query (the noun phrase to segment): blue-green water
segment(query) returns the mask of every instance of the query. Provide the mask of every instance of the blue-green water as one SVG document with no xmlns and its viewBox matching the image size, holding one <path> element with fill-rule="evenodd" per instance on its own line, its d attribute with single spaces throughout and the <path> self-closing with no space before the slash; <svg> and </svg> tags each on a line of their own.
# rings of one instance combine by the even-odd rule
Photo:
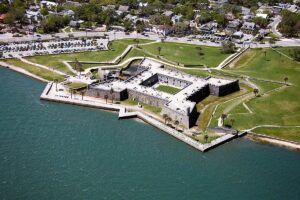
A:
<svg viewBox="0 0 300 200">
<path fill-rule="evenodd" d="M 148 125 L 131 120 L 118 121 L 116 114 L 83 107 L 40 101 L 39 96 L 44 88 L 45 84 L 0 67 L 0 199 L 28 199 L 32 200 L 57 199 L 126 199 L 130 200 L 139 199 L 147 200 L 152 199 L 180 200 L 207 199 L 300 199 L 300 153 L 269 145 L 262 145 L 243 139 L 236 140 L 221 146 L 207 153 L 201 153 L 164 133 Z"/>
</svg>

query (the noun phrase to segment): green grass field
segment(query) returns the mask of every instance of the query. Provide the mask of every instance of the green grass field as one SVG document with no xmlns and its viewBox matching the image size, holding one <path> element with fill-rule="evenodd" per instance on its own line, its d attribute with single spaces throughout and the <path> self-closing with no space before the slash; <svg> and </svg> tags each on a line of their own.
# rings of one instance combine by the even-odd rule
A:
<svg viewBox="0 0 300 200">
<path fill-rule="evenodd" d="M 171 94 L 175 94 L 181 90 L 181 89 L 175 87 L 164 85 L 159 85 L 156 89 L 156 90 Z"/>
<path fill-rule="evenodd" d="M 55 69 L 71 74 L 73 73 L 61 62 L 64 61 L 73 61 L 76 59 L 79 61 L 92 61 L 97 62 L 110 61 L 117 57 L 119 55 L 125 50 L 128 45 L 132 44 L 136 44 L 136 41 L 133 39 L 122 39 L 124 40 L 120 40 L 112 41 L 110 45 L 110 50 L 104 51 L 88 52 L 76 53 L 66 54 L 50 55 L 46 55 L 29 57 L 25 58 L 29 60 L 32 62 L 37 63 L 55 68 Z M 149 42 L 151 40 L 139 40 L 140 44 Z M 88 68 L 94 64 L 87 64 L 82 66 L 85 68 Z"/>
<path fill-rule="evenodd" d="M 155 43 L 148 45 L 142 46 L 142 48 L 152 53 L 153 54 L 157 55 L 159 54 L 157 48 L 161 46 L 161 50 L 160 55 L 167 59 L 172 61 L 175 62 L 187 65 L 199 65 L 203 64 L 208 66 L 209 67 L 215 67 L 219 64 L 226 58 L 231 54 L 222 54 L 219 47 L 215 47 L 203 46 L 188 44 L 168 42 L 164 42 L 162 43 Z M 203 53 L 203 55 L 199 55 L 199 51 Z M 199 50 L 200 47 L 203 50 Z"/>
<path fill-rule="evenodd" d="M 288 77 L 288 82 L 292 84 L 292 86 L 285 86 L 283 85 L 263 82 L 254 82 L 260 89 L 260 97 L 255 97 L 245 103 L 251 109 L 253 113 L 250 113 L 240 104 L 228 113 L 227 123 L 228 125 L 231 118 L 235 119 L 234 127 L 240 129 L 247 129 L 259 125 L 278 125 L 287 126 L 300 125 L 300 105 L 299 101 L 300 91 L 300 64 L 283 56 L 271 49 L 252 49 L 239 59 L 235 64 L 232 69 L 226 70 L 230 73 L 240 74 L 262 79 L 281 81 L 283 82 L 284 77 Z M 282 132 L 282 129 L 268 128 L 264 128 L 265 134 L 276 135 L 279 137 L 286 139 L 294 140 L 293 129 L 286 128 L 285 130 L 286 134 Z M 212 126 L 217 124 L 216 120 L 225 110 L 228 105 L 224 105 L 219 107 L 213 119 Z M 278 48 L 277 50 L 287 53 L 290 48 Z M 262 129 L 258 131 L 262 134 Z"/>
<path fill-rule="evenodd" d="M 88 86 L 87 85 L 87 84 L 80 82 L 74 82 L 66 84 L 66 86 L 72 89 L 76 89 L 84 87 Z"/>
<path fill-rule="evenodd" d="M 290 140 L 300 143 L 300 128 L 257 128 L 253 130 L 253 132 L 261 134 L 266 134 L 275 137 Z"/>
<path fill-rule="evenodd" d="M 5 62 L 11 64 L 15 66 L 23 69 L 29 72 L 42 78 L 47 80 L 52 81 L 56 79 L 60 81 L 64 80 L 64 78 L 63 76 L 50 71 L 49 70 L 40 68 L 29 64 L 25 63 L 18 59 L 6 59 Z"/>
<path fill-rule="evenodd" d="M 161 112 L 161 108 L 159 107 L 153 106 L 148 104 L 142 103 L 140 101 L 140 105 L 141 105 L 147 110 L 154 113 L 159 113 Z M 130 105 L 138 105 L 139 102 L 134 100 L 128 99 L 120 102 L 123 104 Z"/>
</svg>

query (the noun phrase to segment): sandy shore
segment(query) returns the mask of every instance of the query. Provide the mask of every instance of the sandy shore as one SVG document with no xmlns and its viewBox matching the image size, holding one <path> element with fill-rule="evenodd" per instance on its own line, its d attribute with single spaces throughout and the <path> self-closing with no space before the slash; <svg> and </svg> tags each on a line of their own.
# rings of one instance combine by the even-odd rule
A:
<svg viewBox="0 0 300 200">
<path fill-rule="evenodd" d="M 24 74 L 33 78 L 41 81 L 44 82 L 48 83 L 49 81 L 33 74 L 21 68 L 7 63 L 0 61 L 0 66 L 13 70 L 20 73 Z"/>
<path fill-rule="evenodd" d="M 249 134 L 245 137 L 247 138 L 254 141 L 262 143 L 266 143 L 275 145 L 283 147 L 294 150 L 300 151 L 300 145 L 295 143 L 278 139 L 272 138 L 267 137 L 258 135 L 256 134 Z"/>
</svg>

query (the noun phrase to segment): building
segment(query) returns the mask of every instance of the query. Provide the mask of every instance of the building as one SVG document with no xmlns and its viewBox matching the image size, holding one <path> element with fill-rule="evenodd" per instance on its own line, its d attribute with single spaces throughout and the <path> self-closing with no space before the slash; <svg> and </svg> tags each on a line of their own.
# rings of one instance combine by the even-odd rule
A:
<svg viewBox="0 0 300 200">
<path fill-rule="evenodd" d="M 219 96 L 223 96 L 239 90 L 239 85 L 238 80 L 228 80 L 209 77 L 200 77 L 191 75 L 175 70 L 166 69 L 163 65 L 155 61 L 149 59 L 145 59 L 137 66 L 128 68 L 120 72 L 120 78 L 116 78 L 108 80 L 103 80 L 99 83 L 95 83 L 90 85 L 86 95 L 96 97 L 112 99 L 119 101 L 127 99 L 133 100 L 161 108 L 161 115 L 167 114 L 173 121 L 178 121 L 179 123 L 187 128 L 194 126 L 198 118 L 199 114 L 195 105 L 209 95 Z M 178 88 L 178 92 L 175 94 L 171 94 L 160 91 L 156 89 L 159 85 L 164 85 Z M 109 72 L 102 72 L 103 76 L 109 76 Z"/>
<path fill-rule="evenodd" d="M 253 32 L 254 32 L 256 28 L 255 23 L 251 22 L 244 22 L 243 26 L 241 27 L 241 31 L 247 34 L 253 34 Z"/>
<path fill-rule="evenodd" d="M 215 34 L 213 33 L 217 32 L 217 28 L 218 24 L 215 22 L 209 22 L 205 24 L 204 24 L 199 27 L 199 31 L 204 34 Z"/>
</svg>

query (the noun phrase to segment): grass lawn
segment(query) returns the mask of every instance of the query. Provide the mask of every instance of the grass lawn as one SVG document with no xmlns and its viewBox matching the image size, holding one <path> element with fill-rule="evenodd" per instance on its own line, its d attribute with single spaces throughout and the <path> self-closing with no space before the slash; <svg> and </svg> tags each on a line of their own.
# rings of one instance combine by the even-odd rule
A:
<svg viewBox="0 0 300 200">
<path fill-rule="evenodd" d="M 156 89 L 156 90 L 171 94 L 175 94 L 181 90 L 181 89 L 175 87 L 164 85 L 159 85 Z"/>
<path fill-rule="evenodd" d="M 282 87 L 278 84 L 255 82 L 260 89 L 261 96 L 253 98 L 246 103 L 249 108 L 254 112 L 252 113 L 245 113 L 245 110 L 239 105 L 234 109 L 228 113 L 229 115 L 225 123 L 230 123 L 229 119 L 234 118 L 235 120 L 234 127 L 240 129 L 247 129 L 258 125 L 262 125 L 266 124 L 271 125 L 300 125 L 300 105 L 299 101 L 300 91 L 300 64 L 283 56 L 271 49 L 251 49 L 249 53 L 241 57 L 241 61 L 235 63 L 235 67 L 226 71 L 237 74 L 241 74 L 263 79 L 282 81 L 284 77 L 288 77 L 290 83 L 294 85 L 290 86 L 286 86 Z M 266 134 L 270 133 L 275 134 L 282 138 L 287 138 L 283 135 L 287 135 L 291 134 L 287 131 L 282 132 L 282 129 L 266 128 L 259 130 L 261 134 L 263 130 L 267 130 Z M 213 125 L 217 124 L 216 120 L 223 112 L 227 105 L 219 107 L 213 121 Z M 290 48 L 278 48 L 279 51 L 284 52 L 288 52 Z"/>
<path fill-rule="evenodd" d="M 203 134 L 199 134 L 192 137 L 200 143 L 203 144 L 209 143 L 214 140 L 220 137 L 219 135 L 212 133 L 206 134 L 208 135 L 208 139 L 206 141 L 205 137 L 205 134 L 201 133 Z"/>
<path fill-rule="evenodd" d="M 280 138 L 288 140 L 295 141 L 300 143 L 300 128 L 256 128 L 258 129 L 254 129 L 253 132 L 261 134 L 265 134 L 271 136 Z"/>
<path fill-rule="evenodd" d="M 110 45 L 110 50 L 104 51 L 89 52 L 75 53 L 66 54 L 50 55 L 45 55 L 29 57 L 25 58 L 33 62 L 38 63 L 44 65 L 49 66 L 67 73 L 73 73 L 61 62 L 64 61 L 73 61 L 78 58 L 78 61 L 93 61 L 95 62 L 110 61 L 117 57 L 119 55 L 125 50 L 128 45 L 136 43 L 135 39 L 123 39 L 125 40 L 120 40 L 112 41 Z M 152 40 L 139 40 L 140 44 L 148 42 Z M 83 67 L 89 67 L 92 65 L 85 65 Z"/>
<path fill-rule="evenodd" d="M 206 98 L 202 101 L 197 104 L 197 108 L 198 112 L 201 112 L 197 123 L 200 130 L 204 131 L 207 127 L 210 119 L 213 113 L 213 112 L 218 104 L 222 103 L 234 98 L 239 97 L 243 95 L 251 93 L 251 89 L 248 85 L 241 84 L 240 87 L 241 88 L 239 92 L 237 92 L 227 95 L 223 97 L 210 96 Z M 230 103 L 226 103 L 219 105 L 225 108 L 230 108 L 232 107 L 227 106 L 231 104 L 235 105 L 234 102 L 228 102 Z M 219 114 L 217 111 L 214 115 L 213 119 L 217 119 L 219 118 Z M 217 120 L 213 120 L 213 125 L 210 126 L 214 127 L 217 125 Z M 242 101 L 238 99 L 236 100 L 232 100 L 235 101 Z M 221 109 L 216 109 L 218 111 Z M 223 113 L 223 108 L 222 110 Z"/>
<path fill-rule="evenodd" d="M 18 59 L 6 59 L 5 62 L 11 64 L 15 66 L 23 69 L 44 79 L 51 81 L 55 80 L 53 79 L 57 79 L 60 81 L 64 80 L 64 76 L 60 75 L 46 69 L 41 68 L 25 63 Z"/>
<path fill-rule="evenodd" d="M 88 86 L 87 85 L 87 84 L 80 82 L 71 82 L 65 85 L 72 89 L 76 89 L 84 87 Z"/>
<path fill-rule="evenodd" d="M 142 103 L 140 101 L 140 105 L 141 105 L 147 110 L 151 112 L 156 113 L 156 114 L 161 112 L 161 108 L 159 107 L 153 106 L 148 104 Z M 134 100 L 129 99 L 125 99 L 127 100 L 121 101 L 122 104 L 131 105 L 138 105 L 139 102 Z"/>
<path fill-rule="evenodd" d="M 161 50 L 160 55 L 167 59 L 171 60 L 171 61 L 187 65 L 199 65 L 203 64 L 208 66 L 209 67 L 215 67 L 230 55 L 231 54 L 222 54 L 219 47 L 200 46 L 198 45 L 188 44 L 169 42 L 165 42 L 161 43 L 155 43 L 148 45 L 142 46 L 142 48 L 158 56 L 158 52 L 157 48 L 161 46 Z M 203 53 L 203 55 L 199 55 L 199 51 Z M 200 47 L 203 50 L 199 50 Z"/>
</svg>

